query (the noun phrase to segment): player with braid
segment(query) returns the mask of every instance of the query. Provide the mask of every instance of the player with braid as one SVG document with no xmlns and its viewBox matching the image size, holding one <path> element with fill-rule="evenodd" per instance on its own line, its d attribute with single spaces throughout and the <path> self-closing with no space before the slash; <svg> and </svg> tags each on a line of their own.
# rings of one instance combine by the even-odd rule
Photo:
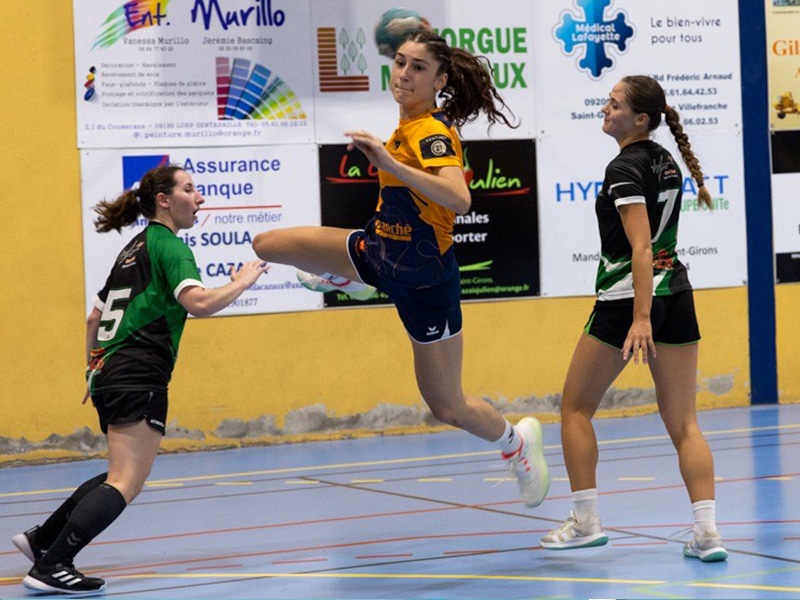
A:
<svg viewBox="0 0 800 600">
<path fill-rule="evenodd" d="M 519 483 L 524 503 L 532 507 L 541 503 L 549 488 L 549 476 L 542 449 L 541 425 L 531 416 L 513 426 L 489 402 L 465 395 L 462 386 L 463 342 L 459 268 L 454 254 L 453 228 L 456 215 L 468 212 L 472 198 L 463 173 L 463 154 L 457 128 L 484 113 L 491 124 L 499 122 L 510 126 L 486 62 L 466 51 L 450 47 L 443 38 L 430 31 L 415 32 L 399 46 L 393 61 L 389 86 L 399 109 L 401 122 L 386 144 L 368 131 L 349 131 L 350 146 L 363 152 L 379 172 L 380 192 L 375 214 L 362 231 L 320 226 L 276 229 L 258 234 L 254 240 L 255 253 L 262 259 L 298 267 L 303 285 L 315 291 L 341 290 L 357 298 L 367 298 L 378 288 L 392 299 L 410 338 L 418 387 L 435 418 L 497 445 Z M 437 107 L 437 96 L 443 100 Z"/>
<path fill-rule="evenodd" d="M 703 174 L 675 110 L 667 104 L 661 84 L 647 76 L 627 76 L 614 86 L 604 109 L 603 131 L 617 141 L 620 151 L 607 167 L 595 208 L 600 232 L 602 258 L 597 270 L 595 307 L 574 352 L 565 381 L 561 407 L 561 433 L 563 452 L 572 492 L 573 508 L 566 522 L 540 539 L 542 547 L 559 550 L 605 545 L 608 540 L 598 517 L 596 472 L 599 448 L 591 421 L 606 391 L 629 362 L 648 364 L 654 382 L 659 411 L 677 453 L 680 471 L 688 492 L 694 516 L 693 539 L 683 547 L 684 555 L 706 562 L 725 560 L 728 556 L 717 528 L 713 457 L 696 419 L 696 386 L 699 331 L 687 269 L 680 261 L 676 251 L 683 182 L 681 170 L 668 151 L 651 139 L 651 133 L 660 125 L 662 113 L 698 188 L 699 201 L 710 208 L 712 199 L 703 182 Z"/>
<path fill-rule="evenodd" d="M 231 282 L 215 289 L 203 286 L 192 250 L 176 235 L 179 230 L 191 228 L 204 201 L 188 173 L 176 165 L 158 166 L 143 175 L 138 188 L 127 190 L 112 202 L 102 201 L 94 208 L 99 216 L 94 225 L 99 232 L 118 231 L 144 215 L 149 224 L 126 245 L 115 261 L 104 287 L 99 291 L 87 321 L 86 350 L 88 388 L 84 403 L 90 395 L 108 444 L 108 471 L 83 482 L 43 523 L 13 537 L 13 544 L 35 564 L 23 581 L 25 586 L 37 591 L 76 594 L 94 593 L 105 589 L 104 579 L 84 575 L 74 567 L 73 558 L 93 539 L 109 526 L 141 491 L 153 465 L 167 423 L 168 389 L 187 315 L 208 316 L 226 307 L 254 284 L 269 267 L 260 260 L 245 262 L 231 273 Z"/>
</svg>

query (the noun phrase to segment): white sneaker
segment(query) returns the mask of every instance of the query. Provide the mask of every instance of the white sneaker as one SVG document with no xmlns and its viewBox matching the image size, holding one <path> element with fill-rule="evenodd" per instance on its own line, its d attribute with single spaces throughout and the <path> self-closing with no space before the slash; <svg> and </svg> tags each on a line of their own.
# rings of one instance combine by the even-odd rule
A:
<svg viewBox="0 0 800 600">
<path fill-rule="evenodd" d="M 727 559 L 728 553 L 724 547 L 719 531 L 705 531 L 700 535 L 694 533 L 692 541 L 686 543 L 683 549 L 683 555 L 692 558 L 697 558 L 704 562 L 710 562 L 723 561 Z"/>
<path fill-rule="evenodd" d="M 541 538 L 540 543 L 542 547 L 553 550 L 564 550 L 606 545 L 609 537 L 604 533 L 600 521 L 599 516 L 595 515 L 583 521 L 577 519 L 573 511 L 570 511 L 570 516 L 563 524 Z"/>
<path fill-rule="evenodd" d="M 543 448 L 541 424 L 533 417 L 527 417 L 520 420 L 515 429 L 522 439 L 522 443 L 519 450 L 509 455 L 503 453 L 503 457 L 507 462 L 510 471 L 517 479 L 523 501 L 528 507 L 535 507 L 541 504 L 549 491 L 550 479 L 548 467 L 543 452 Z"/>
<path fill-rule="evenodd" d="M 374 296 L 377 290 L 373 287 L 359 282 L 355 282 L 345 278 L 340 278 L 344 281 L 335 283 L 329 279 L 321 276 L 299 270 L 297 270 L 297 279 L 304 287 L 312 291 L 325 293 L 336 291 L 344 293 L 356 300 L 363 301 L 368 300 Z M 346 289 L 349 286 L 360 288 L 353 290 Z"/>
</svg>

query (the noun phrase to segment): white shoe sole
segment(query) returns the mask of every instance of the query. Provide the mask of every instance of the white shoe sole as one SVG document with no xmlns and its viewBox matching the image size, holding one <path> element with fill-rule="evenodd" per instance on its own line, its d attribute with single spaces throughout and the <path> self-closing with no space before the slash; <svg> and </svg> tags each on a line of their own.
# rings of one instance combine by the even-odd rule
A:
<svg viewBox="0 0 800 600">
<path fill-rule="evenodd" d="M 604 533 L 590 535 L 561 542 L 548 542 L 540 539 L 540 545 L 544 548 L 551 550 L 565 550 L 595 547 L 606 545 L 609 541 L 608 536 Z"/>
<path fill-rule="evenodd" d="M 523 496 L 523 501 L 525 505 L 531 508 L 538 507 L 545 499 L 550 487 L 550 481 L 549 470 L 543 452 L 543 438 L 541 425 L 539 421 L 533 417 L 525 417 L 518 422 L 518 427 L 526 429 L 531 434 L 531 438 L 525 438 L 526 442 L 532 445 L 531 459 L 533 464 L 531 466 L 533 471 L 539 474 L 538 494 L 532 497 L 527 497 Z"/>
<path fill-rule="evenodd" d="M 35 562 L 35 557 L 32 549 L 26 535 L 23 533 L 13 535 L 12 542 L 17 549 L 28 558 L 31 562 Z"/>
</svg>

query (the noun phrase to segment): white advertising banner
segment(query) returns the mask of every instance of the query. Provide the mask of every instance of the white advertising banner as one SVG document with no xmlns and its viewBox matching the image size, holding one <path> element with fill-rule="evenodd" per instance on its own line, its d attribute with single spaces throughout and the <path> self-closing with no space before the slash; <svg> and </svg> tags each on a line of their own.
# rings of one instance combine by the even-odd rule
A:
<svg viewBox="0 0 800 600">
<path fill-rule="evenodd" d="M 313 141 L 313 110 L 310 11 L 309 0 L 154 0 L 126 2 L 119 0 L 74 0 L 77 123 L 79 148 L 256 145 Z"/>
<path fill-rule="evenodd" d="M 543 296 L 592 295 L 600 245 L 593 205 L 607 165 L 619 151 L 615 141 L 601 132 L 602 108 L 613 85 L 626 75 L 648 74 L 661 82 L 670 104 L 678 110 L 715 202 L 712 212 L 697 207 L 695 186 L 683 165 L 685 180 L 679 245 L 682 260 L 689 264 L 691 281 L 696 288 L 739 286 L 746 281 L 746 254 L 741 127 L 741 102 L 738 45 L 738 16 L 736 0 L 706 4 L 683 0 L 666 5 L 652 0 L 582 0 L 564 8 L 564 3 L 540 2 L 534 8 L 535 33 L 534 38 L 537 133 L 537 150 L 541 243 L 541 286 Z M 655 138 L 682 161 L 668 129 L 662 124 Z"/>
<path fill-rule="evenodd" d="M 312 24 L 315 41 L 316 140 L 321 143 L 342 143 L 346 141 L 343 132 L 352 129 L 365 129 L 387 139 L 397 124 L 398 110 L 389 90 L 391 60 L 380 53 L 375 41 L 375 27 L 385 12 L 397 5 L 396 0 L 312 0 Z M 495 86 L 520 123 L 517 130 L 498 125 L 487 132 L 487 122 L 483 117 L 463 128 L 462 137 L 468 140 L 511 139 L 531 139 L 535 133 L 532 46 L 532 3 L 526 0 L 505 0 L 501 10 L 488 10 L 485 0 L 448 0 L 437 2 L 407 0 L 401 6 L 422 18 L 450 44 L 486 57 L 492 64 Z"/>
<path fill-rule="evenodd" d="M 191 174 L 197 188 L 205 198 L 194 227 L 177 233 L 194 252 L 203 282 L 209 289 L 228 283 L 231 267 L 257 258 L 252 249 L 252 241 L 257 233 L 273 228 L 300 225 L 319 225 L 319 179 L 308 176 L 309 170 L 316 173 L 318 162 L 317 145 L 285 145 L 261 148 L 178 148 L 154 150 L 88 150 L 81 153 L 82 183 L 86 307 L 90 310 L 94 296 L 102 287 L 116 257 L 128 240 L 141 231 L 147 220 L 142 218 L 121 232 L 96 233 L 93 223 L 96 216 L 92 208 L 101 200 L 112 201 L 125 190 L 137 185 L 140 178 L 150 168 L 171 163 L 179 164 Z M 294 267 L 274 264 L 266 275 L 219 315 L 281 312 L 322 308 L 322 295 L 309 292 L 297 282 Z"/>
</svg>

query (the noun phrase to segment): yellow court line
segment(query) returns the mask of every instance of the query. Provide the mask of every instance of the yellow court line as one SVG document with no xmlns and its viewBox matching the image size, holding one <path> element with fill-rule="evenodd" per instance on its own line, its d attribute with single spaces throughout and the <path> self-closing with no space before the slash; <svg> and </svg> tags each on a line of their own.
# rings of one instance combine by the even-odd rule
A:
<svg viewBox="0 0 800 600">
<path fill-rule="evenodd" d="M 284 578 L 326 578 L 349 579 L 421 579 L 471 580 L 557 582 L 619 584 L 642 585 L 662 585 L 669 582 L 656 580 L 643 580 L 600 578 L 578 578 L 560 577 L 457 574 L 367 573 L 231 573 L 187 573 L 165 574 L 138 574 L 114 576 L 106 579 L 168 579 L 172 578 L 181 579 L 215 579 Z"/>
<path fill-rule="evenodd" d="M 458 458 L 470 458 L 494 455 L 497 451 L 493 449 L 485 451 L 382 460 L 307 466 L 303 467 L 290 467 L 275 469 L 184 477 L 148 482 L 148 486 L 179 482 L 183 483 L 238 478 L 242 479 L 270 475 L 360 467 L 421 463 Z M 706 437 L 716 435 L 735 433 L 796 429 L 800 428 L 800 424 L 787 424 L 770 426 L 732 429 L 715 431 L 703 431 Z M 636 442 L 669 439 L 667 434 L 655 436 L 645 436 L 599 441 L 599 446 L 609 446 Z M 59 488 L 53 489 L 0 493 L 0 498 L 41 495 L 53 493 L 72 492 L 75 488 Z M 561 444 L 552 444 L 544 447 L 549 450 L 560 449 Z"/>
<path fill-rule="evenodd" d="M 352 484 L 357 484 L 378 483 L 382 483 L 386 481 L 383 479 L 354 479 L 349 482 Z"/>
<path fill-rule="evenodd" d="M 248 481 L 233 481 L 229 482 L 216 482 L 215 485 L 218 486 L 247 486 L 252 485 L 252 482 Z"/>
<path fill-rule="evenodd" d="M 434 477 L 431 477 L 427 478 L 418 478 L 417 481 L 420 482 L 451 482 L 454 480 L 451 478 L 440 477 L 438 478 Z"/>
<path fill-rule="evenodd" d="M 319 484 L 319 482 L 315 480 L 286 480 L 284 483 L 287 485 L 315 485 Z"/>
<path fill-rule="evenodd" d="M 70 493 L 75 491 L 75 487 L 70 487 L 68 488 L 62 488 L 39 490 L 20 492 L 14 492 L 0 493 L 0 498 L 6 498 L 22 496 L 41 495 L 49 494 L 54 493 Z"/>
<path fill-rule="evenodd" d="M 697 583 L 693 584 L 687 584 L 691 587 L 717 588 L 726 589 L 771 591 L 775 591 L 789 593 L 796 593 L 800 592 L 800 587 L 769 586 L 765 585 L 747 584 L 724 584 L 702 583 Z"/>
</svg>

